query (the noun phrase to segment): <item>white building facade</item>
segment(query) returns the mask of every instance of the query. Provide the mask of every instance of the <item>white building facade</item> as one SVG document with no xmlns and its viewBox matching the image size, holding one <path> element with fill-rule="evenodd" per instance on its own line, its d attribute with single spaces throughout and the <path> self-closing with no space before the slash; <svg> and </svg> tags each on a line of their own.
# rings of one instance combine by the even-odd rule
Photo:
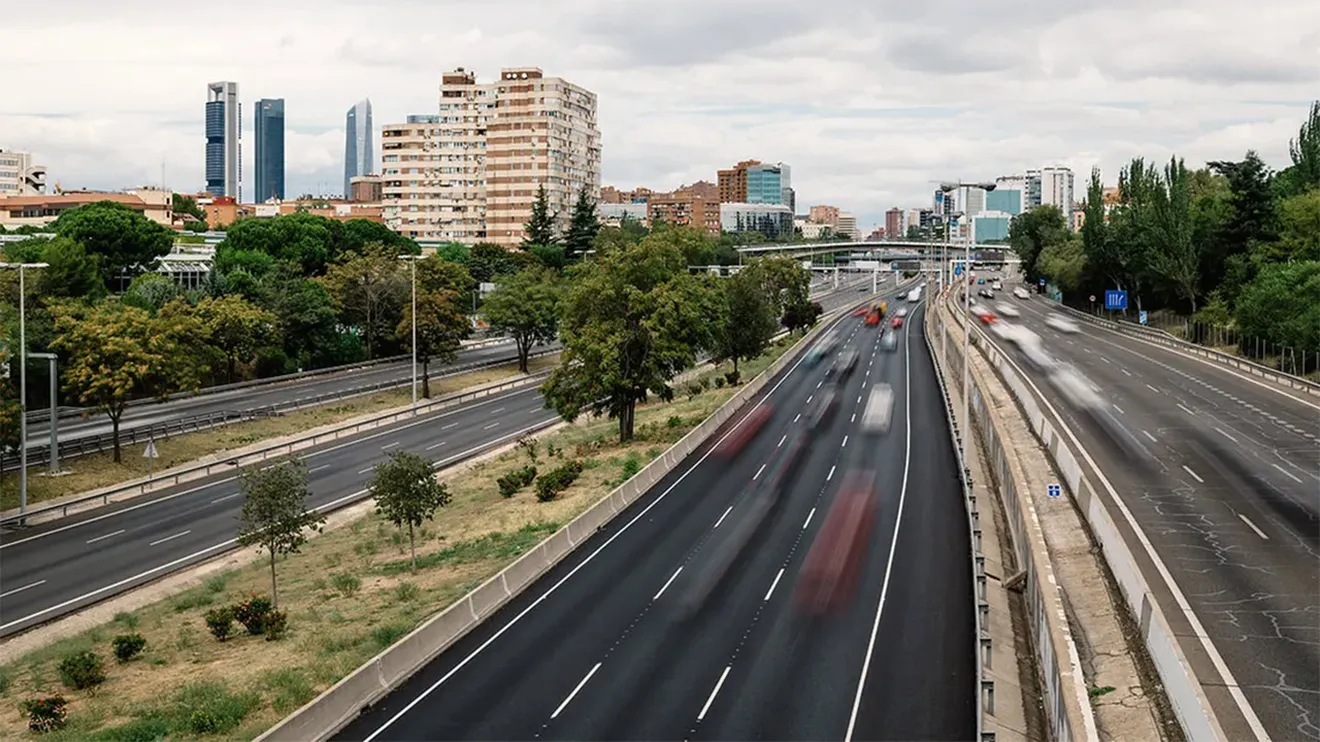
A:
<svg viewBox="0 0 1320 742">
<path fill-rule="evenodd" d="M 46 193 L 46 167 L 39 165 L 35 165 L 31 154 L 26 152 L 9 151 L 0 149 L 0 197 L 39 195 Z"/>
</svg>

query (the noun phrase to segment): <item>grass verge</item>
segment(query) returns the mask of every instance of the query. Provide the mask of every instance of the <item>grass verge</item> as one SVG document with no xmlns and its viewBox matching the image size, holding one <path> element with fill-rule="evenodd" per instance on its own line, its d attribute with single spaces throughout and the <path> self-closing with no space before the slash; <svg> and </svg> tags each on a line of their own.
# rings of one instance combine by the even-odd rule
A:
<svg viewBox="0 0 1320 742">
<path fill-rule="evenodd" d="M 314 428 L 409 405 L 412 394 L 406 387 L 371 394 L 296 411 L 277 417 L 240 422 L 218 428 L 170 437 L 157 442 L 158 458 L 153 469 L 158 472 L 212 455 L 308 431 Z M 28 500 L 31 504 L 123 483 L 147 476 L 148 464 L 139 446 L 124 446 L 122 463 L 115 464 L 109 451 L 66 460 L 62 465 L 73 473 L 54 477 L 48 476 L 44 467 L 29 467 Z M 518 376 L 516 363 L 430 380 L 432 398 Z M 0 479 L 0 511 L 18 507 L 18 472 L 6 472 Z M 556 354 L 529 360 L 529 372 L 534 373 L 553 367 L 559 362 Z"/>
<path fill-rule="evenodd" d="M 418 532 L 419 571 L 410 572 L 406 536 L 373 514 L 310 541 L 300 554 L 285 558 L 279 565 L 280 608 L 289 615 L 289 635 L 273 642 L 244 634 L 219 643 L 208 632 L 204 617 L 210 608 L 232 605 L 252 594 L 268 595 L 269 579 L 264 560 L 214 577 L 200 586 L 37 650 L 0 667 L 0 739 L 34 738 L 21 707 L 23 700 L 59 694 L 69 700 L 67 727 L 40 737 L 51 742 L 71 740 L 252 739 L 523 554 L 628 479 L 727 401 L 737 388 L 716 386 L 715 377 L 731 369 L 719 366 L 697 378 L 698 393 L 679 393 L 672 403 L 655 402 L 638 408 L 635 440 L 621 446 L 617 440 L 617 423 L 607 420 L 563 428 L 536 443 L 536 466 L 543 472 L 574 458 L 585 463 L 580 478 L 551 502 L 539 502 L 531 485 L 507 499 L 499 493 L 496 478 L 526 466 L 532 458 L 523 446 L 445 477 L 454 499 Z M 107 680 L 92 692 L 62 687 L 59 666 L 63 658 L 86 649 L 98 653 L 105 663 Z M 117 664 L 110 645 L 116 635 L 138 633 L 147 641 L 141 657 Z M 741 364 L 742 378 L 753 379 L 802 336 L 795 335 L 779 342 L 763 357 Z"/>
</svg>

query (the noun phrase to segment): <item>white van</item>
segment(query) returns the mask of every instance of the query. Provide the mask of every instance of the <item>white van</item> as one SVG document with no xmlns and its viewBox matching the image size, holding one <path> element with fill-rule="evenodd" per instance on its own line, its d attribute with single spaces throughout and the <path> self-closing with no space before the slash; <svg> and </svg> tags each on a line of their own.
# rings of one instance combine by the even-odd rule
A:
<svg viewBox="0 0 1320 742">
<path fill-rule="evenodd" d="M 892 388 L 887 384 L 877 384 L 873 387 L 862 417 L 862 429 L 867 432 L 884 433 L 888 431 L 891 425 L 894 402 L 894 396 Z"/>
</svg>

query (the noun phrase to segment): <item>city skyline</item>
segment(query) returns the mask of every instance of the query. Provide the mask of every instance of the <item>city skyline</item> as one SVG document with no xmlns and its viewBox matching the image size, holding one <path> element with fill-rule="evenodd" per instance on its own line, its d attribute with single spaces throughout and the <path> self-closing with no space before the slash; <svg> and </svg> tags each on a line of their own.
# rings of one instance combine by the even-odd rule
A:
<svg viewBox="0 0 1320 742">
<path fill-rule="evenodd" d="M 185 191 L 204 183 L 199 141 L 202 115 L 197 92 L 209 79 L 240 81 L 248 105 L 261 96 L 285 97 L 288 195 L 342 189 L 345 90 L 372 97 L 376 122 L 402 122 L 408 114 L 433 112 L 441 72 L 463 64 L 488 79 L 504 65 L 533 63 L 599 94 L 604 183 L 675 186 L 752 156 L 791 162 L 799 203 L 835 203 L 857 215 L 862 229 L 882 222 L 885 209 L 925 204 L 929 180 L 989 177 L 1052 164 L 1068 165 L 1080 177 L 1098 163 L 1111 183 L 1125 160 L 1138 155 L 1161 162 L 1176 151 L 1194 166 L 1210 159 L 1234 159 L 1254 145 L 1267 162 L 1280 168 L 1320 76 L 1307 57 L 1306 32 L 1320 24 L 1320 7 L 1297 3 L 1265 18 L 1219 1 L 1180 11 L 1121 4 L 1099 8 L 1052 7 L 1048 13 L 1004 13 L 988 7 L 966 8 L 966 33 L 955 48 L 931 40 L 932 19 L 946 18 L 951 5 L 943 0 L 894 15 L 834 0 L 808 7 L 771 3 L 751 18 L 731 4 L 704 4 L 710 14 L 685 13 L 686 1 L 660 21 L 640 25 L 628 10 L 588 0 L 568 0 L 552 9 L 533 4 L 403 6 L 371 14 L 343 13 L 340 0 L 318 7 L 314 32 L 307 30 L 308 5 L 263 8 L 259 30 L 241 2 L 206 35 L 187 34 L 183 19 L 159 16 L 147 28 L 131 10 L 104 12 L 102 22 L 120 43 L 112 44 L 66 20 L 90 4 L 77 0 L 56 18 L 24 6 L 13 10 L 12 65 L 18 73 L 43 74 L 43 50 L 61 45 L 75 52 L 53 64 L 110 68 L 125 84 L 89 90 L 66 75 L 20 89 L 0 114 L 5 148 L 31 152 L 64 187 L 120 188 L 160 182 Z M 397 20 L 406 7 L 408 27 L 426 31 L 401 34 Z M 242 169 L 252 173 L 252 147 L 243 147 Z M 242 139 L 251 141 L 251 117 L 244 117 Z"/>
</svg>

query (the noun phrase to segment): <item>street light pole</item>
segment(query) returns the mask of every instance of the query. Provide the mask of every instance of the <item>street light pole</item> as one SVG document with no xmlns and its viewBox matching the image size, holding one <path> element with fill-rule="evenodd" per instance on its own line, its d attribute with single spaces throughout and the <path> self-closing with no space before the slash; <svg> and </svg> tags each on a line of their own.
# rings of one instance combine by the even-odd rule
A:
<svg viewBox="0 0 1320 742">
<path fill-rule="evenodd" d="M 36 269 L 49 267 L 46 263 L 0 263 L 0 268 L 13 268 L 18 270 L 19 276 L 20 359 L 20 384 L 19 401 L 20 425 L 20 518 L 26 514 L 27 506 L 27 446 L 26 365 L 27 359 L 25 321 L 25 269 Z"/>
<path fill-rule="evenodd" d="M 409 262 L 411 266 L 411 354 L 412 369 L 411 377 L 413 416 L 417 416 L 418 388 L 418 363 L 417 340 L 417 301 L 416 262 L 423 256 L 415 255 L 406 255 L 399 258 Z"/>
</svg>

